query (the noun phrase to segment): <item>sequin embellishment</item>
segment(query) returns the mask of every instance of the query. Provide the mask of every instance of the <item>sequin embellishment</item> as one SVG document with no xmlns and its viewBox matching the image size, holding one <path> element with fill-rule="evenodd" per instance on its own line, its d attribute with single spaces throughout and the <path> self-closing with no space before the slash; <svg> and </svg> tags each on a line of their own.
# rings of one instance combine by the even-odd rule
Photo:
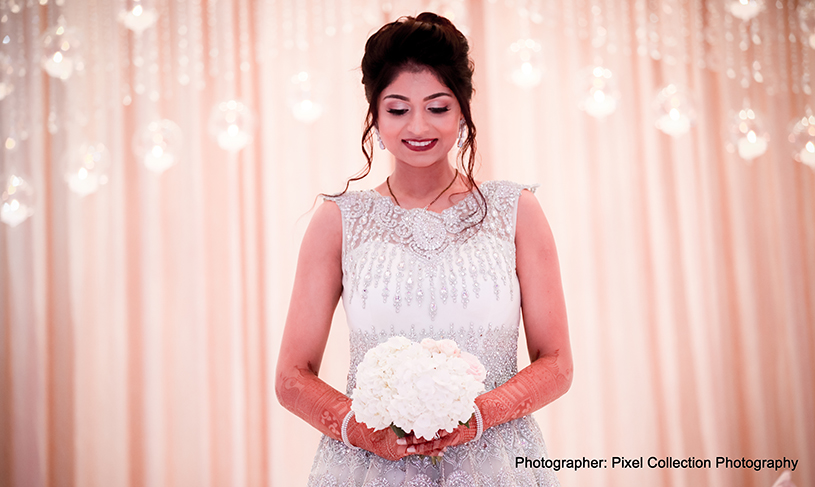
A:
<svg viewBox="0 0 815 487">
<path fill-rule="evenodd" d="M 487 201 L 487 214 L 472 194 L 439 214 L 420 209 L 403 209 L 375 191 L 349 192 L 339 197 L 327 197 L 341 208 L 343 224 L 343 296 L 350 332 L 350 358 L 347 391 L 354 389 L 356 368 L 367 350 L 397 334 L 419 342 L 423 337 L 454 339 L 462 349 L 476 355 L 487 369 L 486 390 L 492 390 L 516 375 L 520 304 L 515 263 L 514 229 L 518 198 L 521 190 L 535 188 L 504 181 L 489 181 L 479 186 Z M 559 485 L 552 469 L 515 468 L 514 457 L 540 458 L 548 456 L 536 421 L 530 415 L 487 429 L 479 441 L 448 448 L 438 465 L 426 457 L 413 455 L 391 462 L 363 449 L 350 450 L 342 442 L 323 436 L 308 479 L 309 487 L 555 487 Z"/>
<path fill-rule="evenodd" d="M 504 288 L 512 299 L 515 265 L 514 228 L 518 196 L 523 189 L 535 190 L 535 186 L 526 186 L 504 181 L 488 181 L 479 186 L 488 203 L 486 211 L 476 196 L 470 192 L 463 200 L 439 213 L 418 209 L 404 209 L 395 205 L 390 198 L 381 195 L 374 190 L 350 192 L 337 197 L 325 197 L 339 206 L 343 221 L 343 249 L 342 256 L 344 300 L 361 299 L 363 309 L 375 288 L 384 303 L 390 301 L 397 313 L 404 306 L 420 306 L 425 308 L 432 321 L 436 318 L 439 303 L 444 304 L 449 300 L 466 308 L 471 299 L 480 297 L 481 289 L 486 286 L 498 300 Z"/>
</svg>

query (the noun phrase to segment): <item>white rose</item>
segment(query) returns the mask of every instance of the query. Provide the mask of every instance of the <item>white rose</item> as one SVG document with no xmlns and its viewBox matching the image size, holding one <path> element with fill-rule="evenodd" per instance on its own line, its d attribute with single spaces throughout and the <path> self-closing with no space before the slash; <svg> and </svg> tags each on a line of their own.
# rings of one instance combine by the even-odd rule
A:
<svg viewBox="0 0 815 487">
<path fill-rule="evenodd" d="M 461 352 L 461 358 L 468 364 L 468 368 L 467 373 L 475 378 L 477 381 L 482 382 L 486 379 L 486 370 L 477 357 L 467 352 Z"/>
<path fill-rule="evenodd" d="M 443 353 L 449 357 L 452 356 L 458 356 L 460 352 L 459 348 L 455 341 L 448 339 L 444 339 L 436 342 L 438 348 L 441 353 Z"/>
<path fill-rule="evenodd" d="M 438 345 L 436 341 L 430 338 L 424 338 L 421 342 L 421 346 L 426 350 L 430 351 L 432 353 L 439 353 L 440 351 Z"/>
</svg>

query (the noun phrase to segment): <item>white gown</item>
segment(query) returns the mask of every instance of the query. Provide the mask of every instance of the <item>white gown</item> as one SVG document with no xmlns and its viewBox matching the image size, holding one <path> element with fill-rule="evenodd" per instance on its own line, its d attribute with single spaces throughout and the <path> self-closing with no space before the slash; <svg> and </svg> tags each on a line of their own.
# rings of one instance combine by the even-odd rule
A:
<svg viewBox="0 0 815 487">
<path fill-rule="evenodd" d="M 487 368 L 485 384 L 487 391 L 501 385 L 517 373 L 516 359 L 520 316 L 520 291 L 515 266 L 514 236 L 518 200 L 521 190 L 535 188 L 504 181 L 488 181 L 479 186 L 488 203 L 486 219 L 478 226 L 483 211 L 473 193 L 440 214 L 421 209 L 403 209 L 374 190 L 349 192 L 338 197 L 326 197 L 340 207 L 343 225 L 342 269 L 343 273 L 343 301 L 350 333 L 350 362 L 347 395 L 354 389 L 356 368 L 367 350 L 397 334 L 418 342 L 425 337 L 454 339 L 462 349 L 476 355 Z M 395 487 L 558 486 L 553 470 L 515 467 L 516 457 L 539 459 L 547 456 L 541 432 L 531 415 L 487 429 L 480 440 L 449 448 L 437 466 L 427 457 L 412 455 L 393 463 L 363 449 L 349 450 L 342 442 L 323 436 L 307 484 L 313 487 Z"/>
</svg>

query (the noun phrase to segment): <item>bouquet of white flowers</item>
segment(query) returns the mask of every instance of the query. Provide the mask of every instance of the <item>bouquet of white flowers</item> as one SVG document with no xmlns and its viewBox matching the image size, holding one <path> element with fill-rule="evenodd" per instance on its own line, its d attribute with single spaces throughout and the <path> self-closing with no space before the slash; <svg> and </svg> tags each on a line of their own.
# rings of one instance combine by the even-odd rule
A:
<svg viewBox="0 0 815 487">
<path fill-rule="evenodd" d="M 413 432 L 415 436 L 430 440 L 440 430 L 451 432 L 460 424 L 466 424 L 474 410 L 474 399 L 484 390 L 485 368 L 474 355 L 461 351 L 453 340 L 434 340 L 426 338 L 420 344 L 403 337 L 392 337 L 388 341 L 369 350 L 358 367 L 356 377 L 356 386 L 352 392 L 352 410 L 358 421 L 375 430 L 380 430 L 390 426 L 400 436 Z"/>
</svg>

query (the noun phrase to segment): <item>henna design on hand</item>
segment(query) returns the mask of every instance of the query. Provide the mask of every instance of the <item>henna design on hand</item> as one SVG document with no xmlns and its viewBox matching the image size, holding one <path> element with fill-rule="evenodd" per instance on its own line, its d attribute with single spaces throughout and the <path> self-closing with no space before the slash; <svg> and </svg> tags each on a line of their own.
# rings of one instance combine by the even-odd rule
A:
<svg viewBox="0 0 815 487">
<path fill-rule="evenodd" d="M 279 377 L 280 386 L 276 390 L 279 402 L 295 414 L 305 420 L 330 437 L 341 440 L 341 429 L 342 419 L 350 408 L 349 399 L 344 395 L 321 380 L 310 370 L 303 368 L 294 368 L 294 373 L 286 377 Z"/>
<path fill-rule="evenodd" d="M 559 350 L 555 350 L 552 354 L 541 357 L 519 372 L 507 382 L 490 392 L 480 396 L 477 402 L 484 418 L 486 428 L 528 415 L 552 401 L 564 393 L 569 388 L 571 373 L 571 366 L 565 373 L 560 371 L 559 360 Z"/>
<path fill-rule="evenodd" d="M 341 425 L 350 408 L 351 399 L 318 378 L 314 372 L 305 368 L 293 368 L 286 377 L 282 371 L 278 377 L 277 397 L 282 405 L 326 435 L 342 442 Z M 348 427 L 349 439 L 352 444 L 390 460 L 397 460 L 408 455 L 406 446 L 398 445 L 396 435 L 388 428 L 375 432 L 352 418 Z"/>
</svg>

